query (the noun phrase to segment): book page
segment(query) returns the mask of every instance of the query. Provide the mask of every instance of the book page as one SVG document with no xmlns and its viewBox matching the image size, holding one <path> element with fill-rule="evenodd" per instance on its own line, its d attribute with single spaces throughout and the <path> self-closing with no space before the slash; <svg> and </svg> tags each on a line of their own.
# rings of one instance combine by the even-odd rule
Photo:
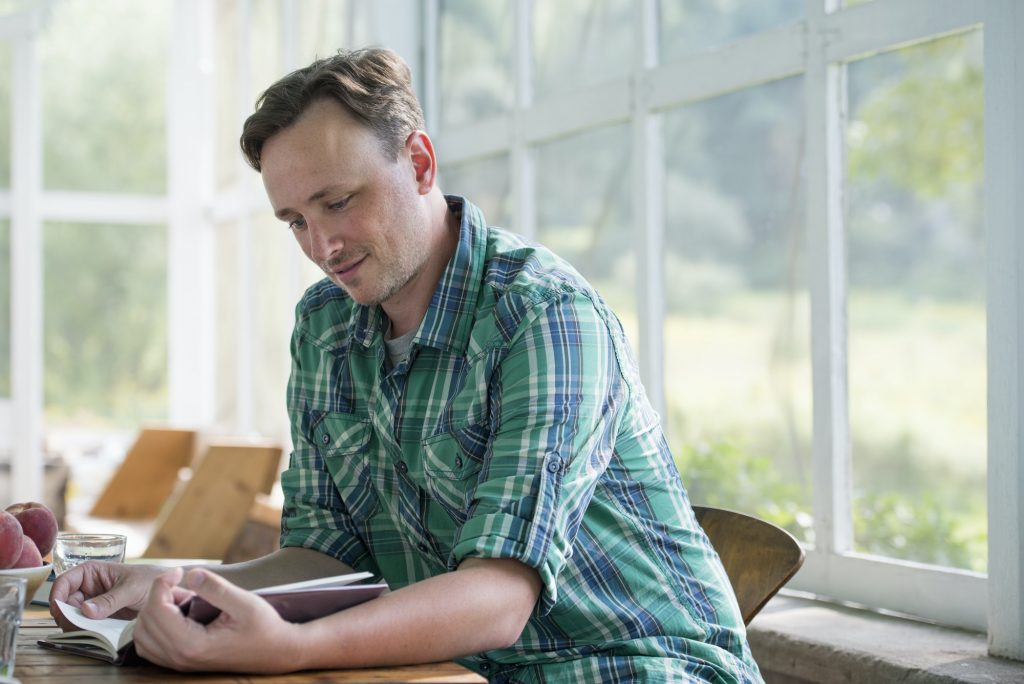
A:
<svg viewBox="0 0 1024 684">
<path fill-rule="evenodd" d="M 79 609 L 61 601 L 56 601 L 61 613 L 73 624 L 83 630 L 91 632 L 109 645 L 112 653 L 117 651 L 132 639 L 134 620 L 127 620 L 112 618 L 97 620 L 86 617 Z M 64 637 L 75 633 L 65 633 L 61 635 L 54 635 L 49 639 Z"/>
<path fill-rule="evenodd" d="M 255 589 L 255 593 L 260 594 L 278 593 L 303 590 L 311 588 L 322 587 L 342 586 L 372 577 L 372 573 L 366 572 L 357 572 L 348 574 L 314 579 Z"/>
</svg>

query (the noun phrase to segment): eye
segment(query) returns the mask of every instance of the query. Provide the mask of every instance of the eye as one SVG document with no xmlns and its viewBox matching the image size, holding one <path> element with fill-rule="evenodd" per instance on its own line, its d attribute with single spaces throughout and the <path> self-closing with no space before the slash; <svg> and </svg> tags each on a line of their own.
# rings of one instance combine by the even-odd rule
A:
<svg viewBox="0 0 1024 684">
<path fill-rule="evenodd" d="M 306 224 L 303 218 L 299 217 L 299 218 L 294 219 L 288 223 L 288 228 L 294 232 L 302 231 L 306 228 Z"/>
<path fill-rule="evenodd" d="M 345 208 L 351 199 L 351 195 L 328 205 L 328 210 L 339 210 Z"/>
</svg>

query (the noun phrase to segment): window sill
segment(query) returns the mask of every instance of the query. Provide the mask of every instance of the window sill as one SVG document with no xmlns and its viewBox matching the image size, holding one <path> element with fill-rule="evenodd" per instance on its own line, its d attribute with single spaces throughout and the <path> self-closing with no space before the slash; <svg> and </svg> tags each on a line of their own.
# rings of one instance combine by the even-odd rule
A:
<svg viewBox="0 0 1024 684">
<path fill-rule="evenodd" d="M 767 684 L 801 684 L 823 682 L 913 682 L 917 684 L 946 684 L 1006 682 L 1024 682 L 1024 663 L 988 656 L 986 635 L 958 630 L 808 599 L 779 595 L 749 625 L 748 633 L 752 651 Z"/>
</svg>

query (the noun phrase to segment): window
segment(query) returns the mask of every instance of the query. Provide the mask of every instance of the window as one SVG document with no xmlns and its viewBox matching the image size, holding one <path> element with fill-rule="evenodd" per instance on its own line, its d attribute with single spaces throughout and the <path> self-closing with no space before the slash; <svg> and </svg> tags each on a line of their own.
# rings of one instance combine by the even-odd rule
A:
<svg viewBox="0 0 1024 684">
<path fill-rule="evenodd" d="M 664 115 L 666 160 L 665 205 L 665 271 L 673 286 L 666 288 L 665 343 L 665 421 L 671 445 L 692 496 L 702 503 L 743 510 L 780 524 L 804 542 L 813 542 L 811 439 L 810 303 L 806 275 L 802 166 L 803 124 L 792 115 L 800 110 L 804 94 L 800 77 L 791 77 L 667 110 Z"/>
<path fill-rule="evenodd" d="M 989 628 L 994 653 L 1021 657 L 1020 613 L 986 601 L 986 591 L 1020 596 L 1020 540 L 1014 531 L 1021 486 L 1017 421 L 1020 387 L 1017 279 L 1021 257 L 1011 236 L 1021 206 L 1014 199 L 1024 152 L 989 139 L 994 130 L 1016 140 L 1013 101 L 1022 87 L 1010 64 L 1022 57 L 1013 3 L 847 2 L 822 1 L 617 3 L 580 0 L 567 3 L 432 3 L 437 21 L 427 22 L 427 54 L 441 55 L 425 89 L 439 100 L 428 114 L 446 175 L 445 191 L 482 197 L 511 228 L 548 244 L 578 265 L 622 314 L 693 500 L 743 509 L 785 525 L 808 547 L 808 562 L 791 587 L 971 628 Z M 486 189 L 492 178 L 511 207 L 497 206 Z M 989 556 L 1009 565 L 998 577 L 986 577 Z M 984 173 L 994 152 L 1002 162 L 999 176 Z M 476 57 L 473 70 L 455 68 L 467 54 Z M 986 482 L 1003 490 L 998 500 L 986 498 Z M 472 172 L 487 158 L 487 175 Z"/>
<path fill-rule="evenodd" d="M 982 217 L 983 113 L 981 31 L 972 31 L 853 61 L 848 66 L 849 118 L 846 135 L 850 426 L 852 443 L 854 544 L 857 551 L 934 564 L 983 571 L 987 568 L 986 453 L 986 364 L 985 243 Z"/>
</svg>

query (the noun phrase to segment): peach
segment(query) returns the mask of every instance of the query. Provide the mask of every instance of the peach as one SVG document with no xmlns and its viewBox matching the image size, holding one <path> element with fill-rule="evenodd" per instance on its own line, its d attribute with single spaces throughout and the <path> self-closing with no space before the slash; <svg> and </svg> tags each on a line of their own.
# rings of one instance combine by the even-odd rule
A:
<svg viewBox="0 0 1024 684">
<path fill-rule="evenodd" d="M 21 555 L 24 536 L 20 523 L 15 516 L 6 511 L 0 511 L 0 568 L 4 569 L 12 567 Z"/>
<path fill-rule="evenodd" d="M 52 548 L 58 531 L 57 521 L 50 509 L 43 504 L 36 502 L 17 503 L 7 507 L 6 511 L 14 515 L 20 524 L 24 533 L 33 540 L 41 556 L 46 556 Z"/>
<path fill-rule="evenodd" d="M 13 566 L 15 568 L 24 568 L 41 566 L 43 562 L 42 557 L 36 544 L 32 538 L 27 535 L 23 535 L 23 545 L 18 559 Z"/>
</svg>

